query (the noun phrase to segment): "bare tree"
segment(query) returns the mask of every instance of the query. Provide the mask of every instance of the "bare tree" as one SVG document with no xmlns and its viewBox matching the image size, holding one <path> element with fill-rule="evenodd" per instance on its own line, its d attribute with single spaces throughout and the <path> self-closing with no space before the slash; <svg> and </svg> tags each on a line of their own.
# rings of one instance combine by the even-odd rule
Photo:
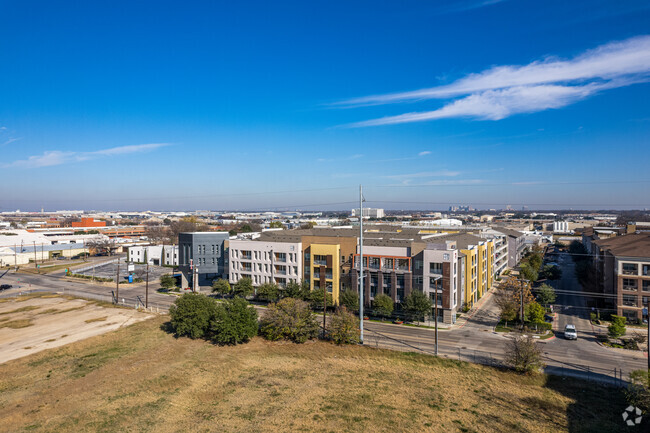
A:
<svg viewBox="0 0 650 433">
<path fill-rule="evenodd" d="M 170 237 L 170 229 L 167 227 L 158 225 L 156 226 L 149 226 L 145 231 L 145 236 L 153 243 L 158 244 L 164 241 L 167 241 Z"/>
<path fill-rule="evenodd" d="M 114 240 L 108 238 L 106 239 L 93 239 L 86 242 L 86 246 L 91 250 L 95 252 L 95 254 L 101 254 L 105 253 L 110 256 L 111 256 L 118 246 Z"/>
<path fill-rule="evenodd" d="M 542 360 L 542 351 L 531 336 L 518 335 L 512 339 L 507 344 L 505 361 L 517 371 L 523 373 L 533 373 L 538 371 L 545 366 Z"/>
</svg>

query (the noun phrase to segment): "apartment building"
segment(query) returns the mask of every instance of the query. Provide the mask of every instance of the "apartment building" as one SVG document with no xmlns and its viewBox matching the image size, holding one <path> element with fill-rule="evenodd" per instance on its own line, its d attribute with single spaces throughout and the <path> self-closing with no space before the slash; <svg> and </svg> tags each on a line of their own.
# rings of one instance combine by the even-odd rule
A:
<svg viewBox="0 0 650 433">
<path fill-rule="evenodd" d="M 298 282 L 302 281 L 303 263 L 302 242 L 268 242 L 257 240 L 229 240 L 229 280 L 231 284 L 235 284 L 243 278 L 250 278 L 255 287 L 266 283 L 272 283 L 284 288 L 290 282 Z"/>
<path fill-rule="evenodd" d="M 523 257 L 526 251 L 525 234 L 516 230 L 500 227 L 493 227 L 494 230 L 507 236 L 507 242 L 508 258 L 507 265 L 509 268 L 513 268 L 517 266 Z"/>
<path fill-rule="evenodd" d="M 191 287 L 197 289 L 201 286 L 210 286 L 215 278 L 223 278 L 227 276 L 228 269 L 227 264 L 227 252 L 225 243 L 229 241 L 229 236 L 228 232 L 188 232 L 179 234 L 178 245 L 178 265 L 182 275 L 182 287 Z M 193 278 L 194 275 L 198 276 L 196 283 Z"/>
<path fill-rule="evenodd" d="M 592 241 L 591 245 L 595 249 L 594 261 L 601 290 L 605 295 L 613 295 L 608 298 L 608 304 L 615 307 L 618 315 L 625 316 L 629 321 L 648 320 L 647 310 L 649 306 L 650 294 L 650 233 L 637 233 Z"/>
</svg>

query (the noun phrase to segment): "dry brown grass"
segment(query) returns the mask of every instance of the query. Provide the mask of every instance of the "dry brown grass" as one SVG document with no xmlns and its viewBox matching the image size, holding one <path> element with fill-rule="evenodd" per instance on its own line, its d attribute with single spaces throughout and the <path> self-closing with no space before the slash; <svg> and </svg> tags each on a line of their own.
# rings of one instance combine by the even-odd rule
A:
<svg viewBox="0 0 650 433">
<path fill-rule="evenodd" d="M 0 328 L 7 328 L 16 329 L 25 328 L 33 325 L 32 321 L 29 319 L 20 319 L 16 320 L 13 320 L 0 323 Z"/>
<path fill-rule="evenodd" d="M 104 317 L 99 317 L 85 320 L 85 323 L 90 323 L 102 321 L 106 321 L 108 318 L 108 316 L 102 316 Z"/>
<path fill-rule="evenodd" d="M 160 330 L 163 317 L 138 323 L 120 330 L 12 361 L 0 366 L 0 418 L 8 431 L 154 431 L 282 432 L 289 431 L 346 432 L 350 431 L 383 432 L 514 432 L 615 431 L 620 422 L 619 403 L 625 407 L 618 392 L 586 387 L 583 382 L 522 376 L 485 367 L 421 355 L 358 347 L 338 347 L 324 342 L 312 342 L 302 345 L 268 342 L 257 337 L 248 344 L 235 347 L 219 347 L 206 342 L 174 337 Z"/>
</svg>

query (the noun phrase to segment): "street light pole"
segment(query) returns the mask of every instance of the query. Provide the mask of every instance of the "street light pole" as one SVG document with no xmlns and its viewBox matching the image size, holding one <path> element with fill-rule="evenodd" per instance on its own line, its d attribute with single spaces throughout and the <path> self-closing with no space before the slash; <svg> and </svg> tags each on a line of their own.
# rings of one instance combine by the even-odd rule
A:
<svg viewBox="0 0 650 433">
<path fill-rule="evenodd" d="M 438 283 L 439 279 L 435 279 L 435 286 L 434 300 L 435 306 L 434 304 L 435 316 L 435 355 L 438 356 Z"/>
<path fill-rule="evenodd" d="M 146 282 L 145 301 L 145 309 L 149 308 L 148 307 L 148 289 L 149 271 L 149 265 L 147 261 L 146 268 Z"/>
<path fill-rule="evenodd" d="M 359 251 L 360 255 L 359 268 L 359 289 L 360 301 L 359 305 L 360 323 L 360 344 L 363 344 L 364 330 L 363 326 L 364 324 L 364 291 L 363 260 L 363 211 L 362 213 L 363 205 L 363 201 L 362 184 L 359 187 L 359 201 L 360 205 L 359 212 L 360 232 L 359 237 Z"/>
</svg>

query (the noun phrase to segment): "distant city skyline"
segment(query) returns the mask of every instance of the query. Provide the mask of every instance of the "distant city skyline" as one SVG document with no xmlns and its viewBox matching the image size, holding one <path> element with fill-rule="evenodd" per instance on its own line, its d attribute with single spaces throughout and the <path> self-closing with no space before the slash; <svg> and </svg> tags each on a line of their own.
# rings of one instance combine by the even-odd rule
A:
<svg viewBox="0 0 650 433">
<path fill-rule="evenodd" d="M 75 209 L 108 211 L 224 209 L 255 210 L 349 210 L 358 205 L 358 185 L 363 183 L 367 206 L 387 209 L 444 210 L 453 205 L 480 208 L 545 210 L 560 209 L 642 209 L 650 207 L 650 34 L 650 4 L 645 1 L 588 1 L 560 2 L 457 0 L 443 4 L 415 2 L 197 2 L 180 5 L 170 1 L 114 2 L 110 4 L 67 2 L 15 2 L 4 6 L 0 46 L 6 65 L 0 72 L 0 212 Z"/>
</svg>

